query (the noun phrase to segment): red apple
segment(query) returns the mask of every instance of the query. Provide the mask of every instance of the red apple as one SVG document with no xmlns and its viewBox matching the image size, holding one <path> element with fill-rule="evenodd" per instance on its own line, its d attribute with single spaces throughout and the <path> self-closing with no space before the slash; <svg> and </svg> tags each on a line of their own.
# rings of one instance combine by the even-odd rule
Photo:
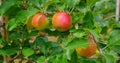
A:
<svg viewBox="0 0 120 63">
<path fill-rule="evenodd" d="M 52 19 L 52 24 L 55 29 L 62 32 L 69 30 L 70 27 L 72 23 L 72 19 L 70 15 L 68 13 L 64 12 L 59 12 L 55 14 L 54 15 Z"/>
<path fill-rule="evenodd" d="M 86 39 L 88 40 L 89 43 L 90 41 L 90 45 L 86 48 L 85 49 L 81 48 L 77 48 L 76 51 L 79 55 L 86 57 L 90 57 L 94 55 L 97 49 L 97 46 L 95 42 L 95 41 L 91 38 Z"/>
<path fill-rule="evenodd" d="M 33 27 L 34 27 L 39 30 L 42 30 L 46 28 L 49 23 L 48 18 L 46 17 L 47 16 L 41 13 L 38 13 L 36 14 L 32 17 L 32 23 Z"/>
</svg>

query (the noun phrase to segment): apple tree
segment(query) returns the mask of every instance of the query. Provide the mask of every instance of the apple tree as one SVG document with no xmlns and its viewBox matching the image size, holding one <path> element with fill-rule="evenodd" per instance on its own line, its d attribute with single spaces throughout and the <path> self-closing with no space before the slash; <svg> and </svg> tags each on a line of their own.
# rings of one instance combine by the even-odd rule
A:
<svg viewBox="0 0 120 63">
<path fill-rule="evenodd" d="M 116 21 L 115 17 L 116 13 L 115 8 L 116 10 L 116 0 L 0 0 L 0 34 L 0 62 L 3 63 L 120 63 L 120 25 L 119 21 Z"/>
</svg>

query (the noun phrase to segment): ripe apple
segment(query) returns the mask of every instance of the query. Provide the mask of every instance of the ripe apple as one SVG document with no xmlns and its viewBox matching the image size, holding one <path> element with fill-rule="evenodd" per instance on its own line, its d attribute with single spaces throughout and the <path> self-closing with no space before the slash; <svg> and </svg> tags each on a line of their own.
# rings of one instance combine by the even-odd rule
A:
<svg viewBox="0 0 120 63">
<path fill-rule="evenodd" d="M 86 46 L 88 47 L 84 49 L 82 48 L 77 48 L 76 51 L 79 55 L 86 57 L 90 57 L 95 54 L 95 53 L 97 49 L 97 47 L 95 41 L 91 38 L 86 39 L 88 40 L 89 43 L 90 41 L 90 45 Z"/>
<path fill-rule="evenodd" d="M 54 15 L 52 19 L 52 24 L 55 29 L 61 32 L 63 32 L 69 30 L 70 27 L 72 23 L 72 19 L 70 15 L 68 13 L 64 12 L 59 12 L 55 14 Z"/>
<path fill-rule="evenodd" d="M 46 28 L 49 23 L 48 18 L 46 17 L 47 16 L 41 13 L 38 13 L 36 14 L 32 17 L 32 23 L 33 27 L 34 27 L 39 30 L 42 30 Z"/>
</svg>

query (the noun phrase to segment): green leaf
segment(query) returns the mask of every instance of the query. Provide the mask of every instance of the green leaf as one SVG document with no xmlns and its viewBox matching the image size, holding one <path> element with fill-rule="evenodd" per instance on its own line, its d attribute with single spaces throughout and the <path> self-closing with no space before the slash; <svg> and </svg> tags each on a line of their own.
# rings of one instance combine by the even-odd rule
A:
<svg viewBox="0 0 120 63">
<path fill-rule="evenodd" d="M 59 57 L 60 61 L 59 59 L 60 63 L 68 63 L 66 55 L 64 55 L 66 54 L 62 55 L 61 59 L 62 58 L 61 60 Z"/>
<path fill-rule="evenodd" d="M 9 40 L 17 40 L 21 38 L 20 34 L 13 32 L 15 33 L 11 33 L 9 36 Z"/>
<path fill-rule="evenodd" d="M 106 53 L 105 55 L 104 53 L 105 63 L 115 63 L 115 58 L 112 54 Z"/>
<path fill-rule="evenodd" d="M 58 55 L 53 58 L 52 63 L 54 60 L 54 63 L 68 63 L 67 58 L 65 54 L 61 54 L 63 55 Z"/>
<path fill-rule="evenodd" d="M 87 5 L 90 7 L 95 4 L 98 0 L 87 0 Z"/>
<path fill-rule="evenodd" d="M 103 15 L 99 14 L 98 15 L 94 15 L 95 26 L 99 26 L 98 25 L 102 27 L 106 26 L 107 25 L 105 21 L 103 19 Z M 104 22 L 104 23 L 103 24 L 103 22 Z"/>
<path fill-rule="evenodd" d="M 8 21 L 8 27 L 9 31 L 13 30 L 15 28 L 19 25 L 23 23 L 24 23 L 24 21 L 28 18 L 29 18 L 34 15 L 34 14 L 38 12 L 38 9 L 31 7 L 30 6 L 27 10 L 23 10 L 19 12 L 18 13 L 16 17 Z"/>
<path fill-rule="evenodd" d="M 1 37 L 0 39 L 0 43 L 3 43 L 3 39 Z"/>
<path fill-rule="evenodd" d="M 30 48 L 23 48 L 22 53 L 24 56 L 28 57 L 34 54 L 34 50 Z"/>
<path fill-rule="evenodd" d="M 93 30 L 98 34 L 100 34 L 102 30 L 103 29 L 99 26 L 95 26 L 97 27 Z"/>
<path fill-rule="evenodd" d="M 48 52 L 47 45 L 47 39 L 46 41 L 45 37 L 40 37 L 40 36 L 36 38 L 35 42 L 37 46 L 38 48 L 39 46 L 40 51 L 44 53 L 45 54 L 49 53 Z"/>
<path fill-rule="evenodd" d="M 79 63 L 104 63 L 100 61 L 98 61 L 102 59 L 89 58 L 80 58 Z"/>
<path fill-rule="evenodd" d="M 30 4 L 31 3 L 37 7 L 40 8 L 41 7 L 40 2 L 40 0 L 30 0 Z"/>
<path fill-rule="evenodd" d="M 43 6 L 44 8 L 49 6 L 50 5 L 54 4 L 58 2 L 57 0 L 48 0 L 47 2 L 43 4 Z"/>
<path fill-rule="evenodd" d="M 73 21 L 73 25 L 75 23 L 79 23 L 81 19 L 82 20 L 84 18 L 85 14 L 84 12 L 86 11 L 82 12 L 82 10 L 80 8 L 81 11 L 80 12 L 76 14 L 76 13 L 72 16 L 73 18 L 72 17 Z"/>
<path fill-rule="evenodd" d="M 4 14 L 4 16 L 10 17 L 7 19 L 11 19 L 11 18 L 16 16 L 16 13 L 17 15 L 19 11 L 24 9 L 22 9 L 22 8 L 17 5 L 19 5 L 19 1 L 18 3 L 15 3 L 17 4 L 13 6 L 7 10 Z M 20 1 L 20 3 L 21 3 L 21 2 Z"/>
<path fill-rule="evenodd" d="M 41 56 L 37 59 L 37 63 L 45 63 L 45 60 L 43 56 Z"/>
<path fill-rule="evenodd" d="M 45 47 L 46 46 L 46 42 L 44 38 L 39 36 L 40 37 L 37 37 L 35 41 L 38 46 L 41 47 Z"/>
<path fill-rule="evenodd" d="M 86 35 L 85 32 L 81 31 L 77 31 L 73 33 L 73 36 L 79 38 L 80 38 Z"/>
<path fill-rule="evenodd" d="M 0 48 L 0 54 L 3 55 L 12 55 L 16 54 L 19 50 L 19 45 L 17 44 L 12 43 L 12 45 L 6 45 L 2 48 Z"/>
<path fill-rule="evenodd" d="M 70 0 L 72 1 L 67 0 L 63 0 L 64 3 L 68 5 L 68 7 L 74 7 L 77 3 L 78 5 L 81 0 Z"/>
<path fill-rule="evenodd" d="M 97 40 L 98 42 L 99 37 L 99 33 L 96 32 L 96 30 L 87 30 L 94 36 L 95 40 Z"/>
<path fill-rule="evenodd" d="M 92 11 L 88 11 L 85 15 L 83 19 L 83 27 L 92 29 L 94 27 L 94 23 L 93 18 L 94 20 L 93 16 Z"/>
<path fill-rule="evenodd" d="M 77 9 L 82 13 L 86 13 L 88 11 L 87 4 L 84 2 L 80 2 L 78 6 L 76 6 L 77 8 L 75 9 Z M 78 13 L 77 12 L 77 14 L 78 14 Z"/>
<path fill-rule="evenodd" d="M 120 40 L 119 36 L 120 38 L 120 30 L 112 30 L 110 33 L 109 43 L 118 41 L 119 40 Z"/>
<path fill-rule="evenodd" d="M 108 46 L 112 47 L 110 46 L 120 45 L 120 40 L 110 43 L 110 45 Z"/>
<path fill-rule="evenodd" d="M 117 24 L 114 24 L 113 28 L 120 28 L 120 23 L 115 23 Z"/>
<path fill-rule="evenodd" d="M 72 53 L 76 50 L 72 49 L 67 49 L 66 52 L 66 54 L 65 54 L 68 60 L 71 60 L 71 57 Z"/>
<path fill-rule="evenodd" d="M 56 42 L 47 42 L 46 45 L 48 48 L 56 47 L 61 46 L 60 43 Z"/>
<path fill-rule="evenodd" d="M 63 52 L 63 48 L 60 46 L 52 48 L 49 49 L 53 51 L 49 53 L 51 54 L 49 55 L 53 56 L 51 55 L 61 54 Z"/>
<path fill-rule="evenodd" d="M 8 9 L 15 5 L 18 0 L 8 0 L 3 2 L 2 1 L 2 5 L 0 5 L 0 15 L 5 13 Z"/>
<path fill-rule="evenodd" d="M 75 49 L 71 56 L 71 61 L 70 59 L 69 63 L 77 63 L 77 55 Z"/>
<path fill-rule="evenodd" d="M 110 16 L 110 15 L 108 15 L 108 12 L 109 14 L 112 14 L 113 11 L 113 16 L 115 11 L 115 8 L 117 8 L 115 6 L 117 6 L 115 5 L 116 2 L 115 1 L 111 1 L 111 0 L 100 0 L 99 2 L 96 3 L 94 9 L 95 10 L 95 14 L 97 12 L 98 15 L 98 12 L 99 12 L 99 14 L 101 13 L 101 14 L 105 14 L 103 15 L 104 17 Z M 106 16 L 107 15 L 107 16 Z M 110 18 L 111 19 L 111 18 Z"/>
<path fill-rule="evenodd" d="M 86 48 L 89 44 L 89 42 L 87 40 L 79 38 L 77 38 L 73 39 L 71 42 L 70 41 L 66 47 L 67 49 L 71 49 L 82 48 Z"/>
<path fill-rule="evenodd" d="M 111 47 L 114 51 L 120 54 L 120 45 L 115 45 Z"/>
</svg>

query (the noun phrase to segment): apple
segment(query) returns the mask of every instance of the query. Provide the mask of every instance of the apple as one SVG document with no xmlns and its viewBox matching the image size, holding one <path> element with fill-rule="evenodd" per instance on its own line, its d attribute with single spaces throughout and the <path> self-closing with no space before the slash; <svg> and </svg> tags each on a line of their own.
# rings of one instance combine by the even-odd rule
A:
<svg viewBox="0 0 120 63">
<path fill-rule="evenodd" d="M 44 29 L 48 26 L 49 22 L 47 17 L 45 17 L 47 16 L 42 13 L 38 13 L 36 14 L 32 17 L 32 22 L 31 22 L 33 26 L 34 27 L 39 30 L 43 30 Z"/>
<path fill-rule="evenodd" d="M 82 48 L 76 48 L 76 52 L 80 55 L 84 57 L 89 57 L 93 56 L 96 52 L 97 48 L 97 46 L 95 42 L 92 38 L 89 38 L 87 39 L 89 43 L 90 41 L 90 45 L 86 46 L 88 47 L 84 49 Z"/>
<path fill-rule="evenodd" d="M 54 13 L 52 20 L 52 24 L 55 29 L 61 32 L 63 32 L 69 30 L 72 23 L 72 18 L 68 13 L 64 12 L 59 12 L 55 14 Z"/>
</svg>

